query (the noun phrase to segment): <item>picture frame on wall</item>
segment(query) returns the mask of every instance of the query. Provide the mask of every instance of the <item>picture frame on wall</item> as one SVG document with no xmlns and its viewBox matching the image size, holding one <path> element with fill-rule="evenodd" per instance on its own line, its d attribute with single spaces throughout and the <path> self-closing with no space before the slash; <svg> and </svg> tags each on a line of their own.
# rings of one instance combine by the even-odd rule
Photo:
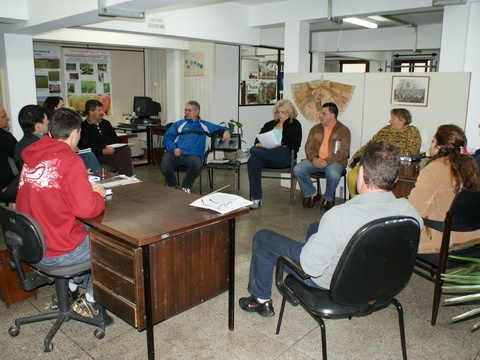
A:
<svg viewBox="0 0 480 360">
<path fill-rule="evenodd" d="M 429 81 L 431 77 L 427 76 L 392 76 L 391 103 L 395 105 L 418 106 L 428 106 Z"/>
</svg>

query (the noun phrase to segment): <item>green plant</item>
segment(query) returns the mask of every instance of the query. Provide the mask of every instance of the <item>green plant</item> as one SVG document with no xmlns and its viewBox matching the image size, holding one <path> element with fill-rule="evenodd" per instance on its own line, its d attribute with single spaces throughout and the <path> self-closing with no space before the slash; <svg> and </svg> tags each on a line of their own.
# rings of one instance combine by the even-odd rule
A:
<svg viewBox="0 0 480 360">
<path fill-rule="evenodd" d="M 452 298 L 446 299 L 444 303 L 451 303 L 456 304 L 476 301 L 480 300 L 480 258 L 474 258 L 454 256 L 450 256 L 450 258 L 468 262 L 465 266 L 457 269 L 446 274 L 442 274 L 442 278 L 444 281 L 443 289 L 455 290 L 457 292 L 465 293 L 468 294 Z M 474 309 L 453 317 L 451 321 L 459 321 L 480 314 L 480 307 Z M 480 326 L 480 322 L 477 322 L 473 327 L 472 331 L 478 329 Z M 458 284 L 456 285 L 445 285 L 445 283 L 452 284 Z"/>
<path fill-rule="evenodd" d="M 243 140 L 243 124 L 240 122 L 233 119 L 231 119 L 227 122 L 223 121 L 218 125 L 226 126 L 230 129 L 230 133 L 232 134 L 235 133 L 235 129 L 237 128 L 238 129 L 237 134 L 238 132 Z"/>
</svg>

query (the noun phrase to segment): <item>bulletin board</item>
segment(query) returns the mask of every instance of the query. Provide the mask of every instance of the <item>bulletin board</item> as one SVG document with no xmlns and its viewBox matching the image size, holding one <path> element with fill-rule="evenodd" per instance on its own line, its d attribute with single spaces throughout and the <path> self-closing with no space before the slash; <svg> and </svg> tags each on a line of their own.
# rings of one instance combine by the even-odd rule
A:
<svg viewBox="0 0 480 360">
<path fill-rule="evenodd" d="M 429 76 L 428 101 L 426 106 L 400 105 L 391 102 L 392 86 L 392 77 L 400 73 L 317 73 L 295 74 L 289 73 L 285 75 L 285 83 L 284 98 L 293 100 L 291 85 L 307 81 L 328 80 L 350 85 L 355 87 L 350 103 L 339 116 L 339 120 L 351 130 L 351 155 L 374 136 L 373 135 L 389 122 L 391 109 L 401 107 L 408 109 L 412 115 L 412 124 L 419 129 L 422 139 L 422 152 L 428 149 L 433 135 L 441 124 L 455 124 L 464 129 L 465 127 L 471 74 L 466 72 L 457 73 L 402 73 L 401 76 Z M 303 135 L 302 147 L 299 154 L 300 158 L 304 157 L 303 148 L 304 142 L 311 127 L 317 123 L 305 119 L 299 111 L 298 119 L 302 123 Z"/>
</svg>

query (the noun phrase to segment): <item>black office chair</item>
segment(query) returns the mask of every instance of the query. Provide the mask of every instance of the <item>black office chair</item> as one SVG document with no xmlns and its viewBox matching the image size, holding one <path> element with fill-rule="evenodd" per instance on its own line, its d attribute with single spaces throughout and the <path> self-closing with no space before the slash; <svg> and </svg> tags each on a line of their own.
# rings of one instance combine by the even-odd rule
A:
<svg viewBox="0 0 480 360">
<path fill-rule="evenodd" d="M 241 135 L 234 133 L 228 142 L 224 141 L 222 137 L 217 134 L 212 134 L 210 150 L 205 154 L 205 167 L 207 170 L 207 174 L 209 183 L 210 191 L 213 191 L 214 186 L 213 181 L 214 170 L 233 170 L 235 173 L 235 184 L 234 191 L 238 194 L 240 191 L 240 166 L 243 164 L 237 160 L 230 160 L 227 162 L 218 162 L 215 156 L 217 151 L 226 151 L 235 152 L 241 148 Z M 214 159 L 209 161 L 208 155 L 213 152 Z"/>
<path fill-rule="evenodd" d="M 346 247 L 338 263 L 330 284 L 330 290 L 324 290 L 309 286 L 290 274 L 284 279 L 285 265 L 303 278 L 310 278 L 299 265 L 290 258 L 282 256 L 277 260 L 276 275 L 276 285 L 283 298 L 276 333 L 279 334 L 285 307 L 287 299 L 294 306 L 301 305 L 319 324 L 321 332 L 323 359 L 327 359 L 326 332 L 324 319 L 338 319 L 369 315 L 374 312 L 384 309 L 393 303 L 397 309 L 399 321 L 403 360 L 407 358 L 403 312 L 400 302 L 394 298 L 407 284 L 412 274 L 420 236 L 420 228 L 418 223 L 413 217 L 387 217 L 370 222 L 360 228 L 352 237 Z"/>
<path fill-rule="evenodd" d="M 9 333 L 13 338 L 19 334 L 21 325 L 42 321 L 56 319 L 56 321 L 44 340 L 44 351 L 49 352 L 53 350 L 52 340 L 62 324 L 70 320 L 76 320 L 98 327 L 94 332 L 95 338 L 102 339 L 105 334 L 105 327 L 104 322 L 85 317 L 73 311 L 70 300 L 69 287 L 69 280 L 90 272 L 90 261 L 68 266 L 48 266 L 37 263 L 43 258 L 45 251 L 45 238 L 42 231 L 34 219 L 27 215 L 0 205 L 0 223 L 11 261 L 9 265 L 15 271 L 19 285 L 24 291 L 29 291 L 47 284 L 55 283 L 58 306 L 57 311 L 17 319 L 14 326 L 10 327 Z M 28 263 L 33 271 L 25 274 L 20 262 Z"/>
<path fill-rule="evenodd" d="M 316 179 L 318 193 L 320 194 L 322 193 L 321 188 L 320 179 L 326 179 L 326 174 L 323 172 L 317 172 L 310 174 L 310 177 Z M 346 183 L 346 179 L 347 171 L 345 168 L 342 173 L 341 177 L 343 177 L 343 181 L 344 185 L 343 190 L 343 194 L 344 204 L 347 200 L 346 195 L 346 189 L 347 191 Z M 335 205 L 335 201 L 336 197 L 334 193 L 333 200 L 333 205 Z"/>
<path fill-rule="evenodd" d="M 424 218 L 424 226 L 443 232 L 441 247 L 439 254 L 418 254 L 414 272 L 420 276 L 434 283 L 434 291 L 431 322 L 433 327 L 436 323 L 441 298 L 443 281 L 441 276 L 448 269 L 460 266 L 464 262 L 448 259 L 448 254 L 470 257 L 480 257 L 480 245 L 476 245 L 456 251 L 451 251 L 450 246 L 450 241 L 451 231 L 462 232 L 470 232 L 480 229 L 480 191 L 474 190 L 460 189 L 457 193 L 449 209 L 446 214 L 444 221 L 437 221 Z"/>
<path fill-rule="evenodd" d="M 290 202 L 292 202 L 295 194 L 295 189 L 296 183 L 295 178 L 293 173 L 293 169 L 297 162 L 294 150 L 291 150 L 291 162 L 289 167 L 283 168 L 262 168 L 262 173 L 261 178 L 269 178 L 285 180 L 290 180 Z M 288 177 L 281 175 L 283 174 L 288 174 Z M 270 173 L 275 173 L 279 175 L 273 175 Z"/>
</svg>

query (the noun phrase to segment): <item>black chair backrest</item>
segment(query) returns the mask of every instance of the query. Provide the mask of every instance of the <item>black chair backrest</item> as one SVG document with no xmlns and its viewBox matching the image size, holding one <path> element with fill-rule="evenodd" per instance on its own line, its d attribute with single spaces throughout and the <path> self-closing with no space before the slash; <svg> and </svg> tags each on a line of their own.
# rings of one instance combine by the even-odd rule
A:
<svg viewBox="0 0 480 360">
<path fill-rule="evenodd" d="M 411 217 L 399 216 L 378 219 L 368 223 L 358 230 L 352 237 L 345 249 L 339 261 L 331 281 L 330 292 L 332 299 L 336 302 L 344 305 L 361 306 L 374 303 L 378 300 L 387 300 L 399 293 L 407 284 L 411 276 L 415 262 L 420 235 L 420 228 L 417 220 Z"/>
<path fill-rule="evenodd" d="M 38 263 L 43 257 L 46 249 L 45 242 L 45 238 L 43 233 L 39 226 L 34 219 L 27 215 L 4 206 L 0 206 L 0 223 L 7 248 L 11 254 L 12 250 L 18 257 L 18 259 L 27 263 Z"/>
<path fill-rule="evenodd" d="M 223 141 L 223 138 L 219 135 L 215 133 L 211 135 L 211 144 L 210 149 L 211 151 L 222 150 L 236 150 L 241 149 L 241 141 L 240 134 L 231 134 L 230 140 L 228 141 Z"/>
<path fill-rule="evenodd" d="M 451 231 L 467 232 L 480 229 L 480 191 L 476 190 L 460 189 L 457 193 L 446 216 L 445 222 L 448 222 L 449 217 L 451 217 Z"/>
</svg>

